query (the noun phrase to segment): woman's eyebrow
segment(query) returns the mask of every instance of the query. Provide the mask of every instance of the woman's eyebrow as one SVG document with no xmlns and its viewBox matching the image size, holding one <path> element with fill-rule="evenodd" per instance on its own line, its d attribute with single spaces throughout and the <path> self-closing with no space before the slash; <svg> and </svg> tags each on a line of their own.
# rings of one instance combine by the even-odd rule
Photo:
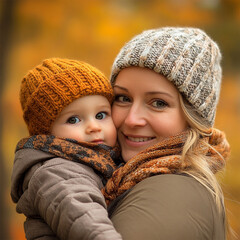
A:
<svg viewBox="0 0 240 240">
<path fill-rule="evenodd" d="M 168 93 L 169 92 L 155 91 L 150 91 L 152 92 L 147 92 L 146 95 L 152 95 L 157 94 L 166 95 L 170 97 L 173 97 L 172 94 Z"/>
<path fill-rule="evenodd" d="M 145 95 L 153 95 L 158 94 L 165 95 L 172 98 L 173 97 L 170 93 L 166 92 L 158 91 L 149 91 L 151 92 L 146 92 Z M 117 85 L 114 85 L 113 88 L 118 88 L 124 91 L 129 92 L 127 88 Z"/>
<path fill-rule="evenodd" d="M 113 88 L 118 88 L 127 92 L 128 92 L 128 89 L 118 85 L 114 85 Z"/>
</svg>

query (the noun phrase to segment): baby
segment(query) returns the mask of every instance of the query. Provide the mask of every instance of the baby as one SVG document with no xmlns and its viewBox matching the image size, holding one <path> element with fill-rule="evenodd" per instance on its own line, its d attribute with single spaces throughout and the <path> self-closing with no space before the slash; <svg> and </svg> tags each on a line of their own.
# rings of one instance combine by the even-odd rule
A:
<svg viewBox="0 0 240 240">
<path fill-rule="evenodd" d="M 74 60 L 54 58 L 45 60 L 42 64 L 37 66 L 26 75 L 21 84 L 20 98 L 24 119 L 27 125 L 30 136 L 21 140 L 17 145 L 12 177 L 11 195 L 13 200 L 17 205 L 17 213 L 23 213 L 27 218 L 24 226 L 27 239 L 37 239 L 43 237 L 50 239 L 93 239 L 98 240 L 105 239 L 122 239 L 119 233 L 117 233 L 108 217 L 105 201 L 101 191 L 105 183 L 111 176 L 116 167 L 114 160 L 118 158 L 119 150 L 115 147 L 116 141 L 116 130 L 111 117 L 111 105 L 114 96 L 110 83 L 100 71 L 89 64 Z"/>
</svg>

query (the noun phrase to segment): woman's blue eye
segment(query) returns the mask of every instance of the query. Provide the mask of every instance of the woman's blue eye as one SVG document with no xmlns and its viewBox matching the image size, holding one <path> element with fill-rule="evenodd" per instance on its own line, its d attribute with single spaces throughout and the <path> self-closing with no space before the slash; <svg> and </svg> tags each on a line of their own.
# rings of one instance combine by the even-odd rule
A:
<svg viewBox="0 0 240 240">
<path fill-rule="evenodd" d="M 116 95 L 115 97 L 115 101 L 120 102 L 130 102 L 130 98 L 124 95 Z"/>
<path fill-rule="evenodd" d="M 81 120 L 77 117 L 70 117 L 69 119 L 68 117 L 67 123 L 71 124 L 75 124 L 80 122 Z"/>
<path fill-rule="evenodd" d="M 104 112 L 100 112 L 98 113 L 97 113 L 95 117 L 97 118 L 95 119 L 101 120 L 107 117 L 105 116 L 108 115 Z"/>
<path fill-rule="evenodd" d="M 152 102 L 152 106 L 156 108 L 164 108 L 169 105 L 164 101 L 162 100 L 156 100 Z"/>
</svg>

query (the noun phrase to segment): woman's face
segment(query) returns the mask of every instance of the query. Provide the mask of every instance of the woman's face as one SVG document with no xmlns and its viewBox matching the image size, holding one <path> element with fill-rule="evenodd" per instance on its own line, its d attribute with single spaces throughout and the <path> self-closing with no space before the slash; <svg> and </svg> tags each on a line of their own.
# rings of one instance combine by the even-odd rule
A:
<svg viewBox="0 0 240 240">
<path fill-rule="evenodd" d="M 165 138 L 179 133 L 186 129 L 188 125 L 180 105 L 178 92 L 174 85 L 162 75 L 156 73 L 152 70 L 146 68 L 134 67 L 130 67 L 122 70 L 117 77 L 114 87 L 114 91 L 116 98 L 113 104 L 112 113 L 113 120 L 118 130 L 118 139 L 122 149 L 122 157 L 126 162 L 141 151 L 161 141 Z"/>
</svg>

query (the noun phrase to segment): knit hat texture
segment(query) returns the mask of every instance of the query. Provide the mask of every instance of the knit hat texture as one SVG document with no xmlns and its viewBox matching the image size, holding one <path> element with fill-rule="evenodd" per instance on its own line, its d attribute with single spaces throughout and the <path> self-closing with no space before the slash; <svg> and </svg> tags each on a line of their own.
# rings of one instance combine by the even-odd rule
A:
<svg viewBox="0 0 240 240">
<path fill-rule="evenodd" d="M 216 107 L 219 99 L 222 73 L 220 62 L 221 60 L 221 54 L 217 44 L 203 31 L 197 28 L 166 27 L 158 29 L 148 30 L 136 36 L 123 46 L 113 64 L 111 76 L 111 83 L 114 84 L 117 76 L 122 69 L 132 66 L 143 67 L 149 68 L 162 75 L 172 82 L 183 96 L 208 125 L 213 126 L 216 112 Z"/>
<path fill-rule="evenodd" d="M 51 58 L 45 60 L 33 69 L 29 71 L 22 81 L 20 91 L 20 100 L 23 112 L 23 117 L 27 125 L 30 135 L 45 134 L 49 134 L 52 123 L 54 122 L 60 113 L 68 104 L 81 97 L 91 95 L 101 95 L 105 97 L 112 103 L 114 95 L 109 80 L 96 68 L 84 62 L 74 60 L 55 58 Z"/>
</svg>

